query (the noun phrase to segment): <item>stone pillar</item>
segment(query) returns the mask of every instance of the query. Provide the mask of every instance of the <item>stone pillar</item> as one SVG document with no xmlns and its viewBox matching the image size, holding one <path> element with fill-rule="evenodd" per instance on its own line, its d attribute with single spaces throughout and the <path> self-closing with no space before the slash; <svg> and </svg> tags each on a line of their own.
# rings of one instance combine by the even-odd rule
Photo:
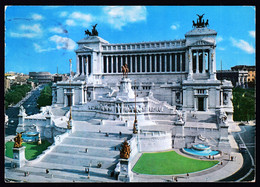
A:
<svg viewBox="0 0 260 187">
<path fill-rule="evenodd" d="M 157 72 L 158 71 L 157 66 L 157 54 L 154 55 L 155 65 L 155 72 Z"/>
<path fill-rule="evenodd" d="M 177 53 L 173 54 L 175 55 L 175 72 L 177 72 Z"/>
<path fill-rule="evenodd" d="M 84 66 L 85 68 L 84 56 L 82 56 L 81 61 L 82 65 L 81 63 L 82 67 L 82 75 L 85 75 L 85 70 Z"/>
<path fill-rule="evenodd" d="M 152 71 L 152 55 L 150 53 L 149 59 L 150 71 L 151 73 Z"/>
<path fill-rule="evenodd" d="M 170 54 L 170 72 L 172 72 L 172 54 L 170 52 L 169 56 Z"/>
<path fill-rule="evenodd" d="M 132 74 L 133 70 L 133 66 L 132 55 L 129 56 L 130 60 L 130 64 L 131 66 L 130 71 Z"/>
<path fill-rule="evenodd" d="M 199 73 L 199 54 L 197 50 L 196 55 L 196 73 Z"/>
<path fill-rule="evenodd" d="M 110 56 L 106 56 L 106 61 L 107 73 L 109 73 L 109 58 L 108 57 Z"/>
<path fill-rule="evenodd" d="M 110 56 L 111 60 L 111 73 L 115 73 L 114 72 L 113 69 L 114 71 L 113 66 L 113 56 Z"/>
<path fill-rule="evenodd" d="M 15 167 L 19 168 L 23 167 L 25 164 L 26 159 L 25 158 L 25 147 L 23 146 L 19 148 L 13 148 L 13 159 L 11 163 L 11 167 L 13 168 L 17 168 Z"/>
<path fill-rule="evenodd" d="M 80 64 L 79 63 L 79 58 L 78 54 L 76 59 L 77 67 L 77 74 L 79 75 L 80 74 L 79 69 Z"/>
<path fill-rule="evenodd" d="M 180 52 L 180 72 L 182 72 L 182 54 Z"/>
<path fill-rule="evenodd" d="M 164 56 L 165 66 L 165 72 L 167 72 L 167 54 L 163 54 L 166 56 Z"/>
<path fill-rule="evenodd" d="M 208 65 L 208 71 L 211 76 L 212 73 L 212 58 L 211 60 L 212 53 L 212 49 L 210 49 L 209 51 L 208 58 L 209 56 Z"/>
<path fill-rule="evenodd" d="M 203 98 L 205 99 L 205 103 L 204 101 L 205 105 L 205 111 L 208 111 L 208 97 Z"/>
<path fill-rule="evenodd" d="M 176 91 L 174 90 L 172 90 L 172 95 L 171 104 L 173 107 L 176 103 Z"/>
<path fill-rule="evenodd" d="M 162 54 L 160 54 L 159 57 L 159 62 L 160 66 L 158 67 L 160 67 L 159 72 L 162 72 Z"/>
<path fill-rule="evenodd" d="M 181 121 L 177 121 L 176 123 L 175 121 L 175 130 L 176 132 L 174 140 L 174 148 L 181 149 L 179 148 L 184 148 L 185 146 L 184 126 L 185 122 Z"/>
<path fill-rule="evenodd" d="M 135 55 L 135 73 L 137 73 L 137 55 Z"/>
<path fill-rule="evenodd" d="M 144 55 L 144 63 L 145 65 L 144 72 L 148 72 L 147 69 L 147 55 Z"/>
<path fill-rule="evenodd" d="M 205 51 L 203 49 L 203 54 L 202 55 L 203 57 L 202 60 L 203 58 L 202 63 L 202 73 L 205 73 Z"/>
<path fill-rule="evenodd" d="M 86 71 L 86 76 L 90 75 L 89 74 L 89 67 L 88 63 L 90 63 L 88 55 L 87 54 L 85 62 L 83 63 L 85 63 Z"/>
<path fill-rule="evenodd" d="M 188 54 L 188 78 L 186 79 L 191 80 L 192 78 L 193 72 L 192 68 L 193 60 L 192 62 L 193 56 L 192 58 L 192 53 L 191 49 L 189 49 Z"/>
<path fill-rule="evenodd" d="M 142 72 L 142 55 L 140 55 L 140 72 Z"/>
<path fill-rule="evenodd" d="M 119 181 L 126 182 L 131 182 L 131 181 L 133 177 L 133 175 L 131 169 L 130 163 L 128 159 L 119 159 L 120 165 L 120 172 L 118 178 Z"/>
</svg>

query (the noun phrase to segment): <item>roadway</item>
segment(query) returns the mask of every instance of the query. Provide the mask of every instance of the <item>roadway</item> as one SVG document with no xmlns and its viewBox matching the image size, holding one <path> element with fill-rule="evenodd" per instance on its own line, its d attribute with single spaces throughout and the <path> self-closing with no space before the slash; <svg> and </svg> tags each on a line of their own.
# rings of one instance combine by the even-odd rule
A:
<svg viewBox="0 0 260 187">
<path fill-rule="evenodd" d="M 40 95 L 40 92 L 44 85 L 40 85 L 37 89 L 33 90 L 29 93 L 27 94 L 29 95 L 28 98 L 22 100 L 21 105 L 25 108 L 27 115 L 32 115 L 40 112 L 37 106 L 37 100 Z M 6 109 L 6 115 L 8 116 L 9 122 L 8 120 L 8 125 L 5 129 L 5 136 L 14 135 L 16 135 L 16 129 L 18 125 L 18 121 L 19 107 L 8 107 L 7 111 Z"/>
<path fill-rule="evenodd" d="M 242 168 L 237 172 L 231 176 L 225 179 L 221 180 L 222 181 L 237 181 L 235 182 L 244 181 L 250 181 L 255 180 L 255 125 L 253 126 L 248 126 L 250 125 L 246 126 L 240 126 L 241 130 L 240 132 L 234 132 L 232 133 L 238 145 L 241 144 L 245 144 L 246 148 L 246 149 L 242 154 L 244 160 Z"/>
</svg>

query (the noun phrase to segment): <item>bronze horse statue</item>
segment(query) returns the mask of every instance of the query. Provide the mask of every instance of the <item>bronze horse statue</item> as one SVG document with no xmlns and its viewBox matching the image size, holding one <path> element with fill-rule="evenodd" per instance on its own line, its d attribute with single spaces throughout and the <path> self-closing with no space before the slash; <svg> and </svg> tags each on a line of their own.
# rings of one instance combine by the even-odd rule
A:
<svg viewBox="0 0 260 187">
<path fill-rule="evenodd" d="M 121 67 L 123 75 L 123 78 L 127 78 L 127 76 L 129 72 L 129 70 L 127 64 L 126 64 Z"/>
</svg>

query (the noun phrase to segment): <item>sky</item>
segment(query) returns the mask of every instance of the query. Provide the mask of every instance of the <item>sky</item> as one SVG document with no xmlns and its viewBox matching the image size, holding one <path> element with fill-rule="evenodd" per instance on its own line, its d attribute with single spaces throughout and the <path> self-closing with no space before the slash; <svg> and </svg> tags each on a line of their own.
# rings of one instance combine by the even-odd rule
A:
<svg viewBox="0 0 260 187">
<path fill-rule="evenodd" d="M 76 56 L 77 42 L 85 37 L 85 30 L 91 30 L 93 25 L 98 24 L 96 28 L 100 37 L 111 43 L 122 43 L 152 41 L 159 41 L 181 39 L 185 39 L 185 34 L 192 29 L 192 20 L 196 22 L 197 18 L 196 14 L 205 14 L 203 18 L 209 20 L 209 28 L 217 31 L 216 64 L 216 69 L 220 71 L 222 62 L 222 69 L 224 70 L 236 65 L 255 65 L 255 36 L 256 12 L 254 6 L 5 6 L 5 73 L 10 71 L 27 74 L 33 71 L 46 71 L 52 73 L 69 73 L 69 59 L 72 59 L 73 71 L 76 71 Z"/>
</svg>

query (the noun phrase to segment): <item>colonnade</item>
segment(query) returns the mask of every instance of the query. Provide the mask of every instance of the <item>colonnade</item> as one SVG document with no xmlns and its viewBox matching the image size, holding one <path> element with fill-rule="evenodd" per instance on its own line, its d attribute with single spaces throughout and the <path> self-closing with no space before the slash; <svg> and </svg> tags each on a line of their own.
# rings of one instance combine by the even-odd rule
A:
<svg viewBox="0 0 260 187">
<path fill-rule="evenodd" d="M 77 58 L 77 71 L 79 75 L 90 75 L 92 71 L 91 62 L 91 55 L 78 55 Z"/>
<path fill-rule="evenodd" d="M 156 72 L 184 72 L 186 71 L 185 60 L 185 54 L 186 53 L 183 52 L 179 53 L 161 53 L 155 54 L 157 53 L 149 54 L 143 54 L 115 55 L 103 55 L 103 73 L 120 73 L 122 65 L 123 65 L 127 64 L 129 69 L 129 73 Z"/>
<path fill-rule="evenodd" d="M 204 73 L 208 71 L 212 71 L 211 62 L 210 64 L 211 58 L 210 51 L 208 50 L 204 50 L 198 49 L 200 50 L 192 50 L 192 69 L 193 73 Z"/>
</svg>

